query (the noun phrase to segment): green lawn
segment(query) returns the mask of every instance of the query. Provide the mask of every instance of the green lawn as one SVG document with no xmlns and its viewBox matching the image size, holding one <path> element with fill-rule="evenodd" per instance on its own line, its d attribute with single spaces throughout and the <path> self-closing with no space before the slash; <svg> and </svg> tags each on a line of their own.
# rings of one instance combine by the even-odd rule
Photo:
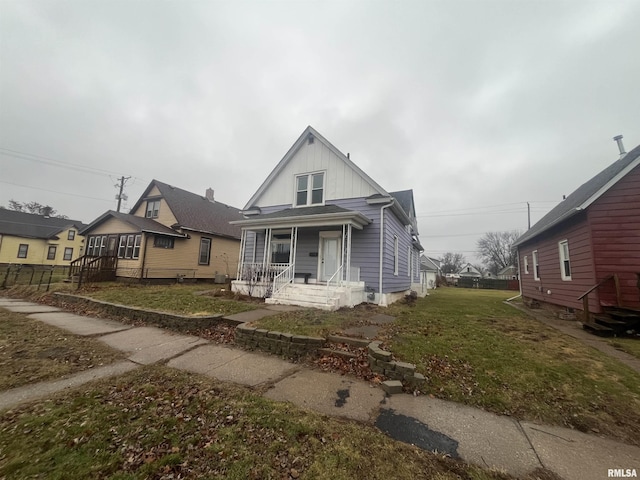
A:
<svg viewBox="0 0 640 480">
<path fill-rule="evenodd" d="M 396 359 L 412 363 L 428 378 L 424 393 L 524 419 L 572 427 L 583 431 L 600 433 L 640 446 L 640 375 L 617 361 L 545 325 L 504 303 L 514 292 L 450 288 L 441 288 L 412 306 L 399 302 L 383 310 L 368 305 L 332 313 L 312 311 L 266 318 L 257 323 L 259 327 L 308 335 L 334 333 L 352 325 L 363 324 L 376 312 L 396 316 L 395 324 L 379 332 L 385 348 L 392 352 Z"/>
<path fill-rule="evenodd" d="M 609 341 L 610 345 L 619 350 L 623 351 L 640 359 L 640 338 L 617 338 Z"/>
<path fill-rule="evenodd" d="M 109 284 L 94 284 L 76 293 L 81 295 L 108 302 L 166 312 L 189 315 L 205 315 L 218 314 L 229 315 L 258 308 L 260 303 L 235 300 L 232 295 L 220 293 L 213 297 L 212 292 L 219 292 L 220 288 L 215 288 L 211 285 L 198 284 L 194 285 L 174 285 L 156 286 Z"/>
<path fill-rule="evenodd" d="M 373 427 L 326 417 L 299 409 L 289 404 L 270 401 L 245 388 L 221 383 L 199 376 L 158 366 L 141 368 L 115 379 L 92 383 L 42 402 L 0 413 L 0 478 L 84 479 L 89 478 L 135 479 L 156 478 L 200 478 L 243 479 L 290 478 L 332 480 L 361 478 L 374 479 L 509 479 L 506 475 L 419 450 L 415 447 L 391 440 Z M 556 478 L 543 471 L 545 479 Z"/>
</svg>

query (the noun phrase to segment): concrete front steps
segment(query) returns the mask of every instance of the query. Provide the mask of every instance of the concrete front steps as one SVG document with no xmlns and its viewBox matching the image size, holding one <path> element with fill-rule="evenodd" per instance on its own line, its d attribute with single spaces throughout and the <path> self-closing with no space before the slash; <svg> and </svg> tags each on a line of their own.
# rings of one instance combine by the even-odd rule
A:
<svg viewBox="0 0 640 480">
<path fill-rule="evenodd" d="M 334 311 L 346 306 L 351 307 L 364 301 L 364 285 L 332 287 L 327 288 L 327 286 L 322 284 L 289 284 L 272 297 L 265 299 L 265 304 L 273 304 L 292 305 L 311 308 L 315 308 L 328 311 Z"/>
</svg>

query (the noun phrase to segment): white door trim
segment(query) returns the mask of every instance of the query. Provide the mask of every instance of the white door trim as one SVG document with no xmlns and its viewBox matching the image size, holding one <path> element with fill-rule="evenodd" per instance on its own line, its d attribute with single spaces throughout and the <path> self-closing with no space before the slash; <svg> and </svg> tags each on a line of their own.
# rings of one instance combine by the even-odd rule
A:
<svg viewBox="0 0 640 480">
<path fill-rule="evenodd" d="M 317 277 L 319 282 L 326 282 L 329 278 L 324 278 L 323 271 L 324 257 L 324 240 L 327 238 L 334 239 L 338 239 L 338 245 L 336 253 L 336 257 L 338 262 L 339 262 L 341 258 L 340 254 L 342 246 L 342 231 L 320 231 L 319 234 L 318 261 L 318 275 Z M 332 275 L 335 272 L 331 272 Z"/>
</svg>

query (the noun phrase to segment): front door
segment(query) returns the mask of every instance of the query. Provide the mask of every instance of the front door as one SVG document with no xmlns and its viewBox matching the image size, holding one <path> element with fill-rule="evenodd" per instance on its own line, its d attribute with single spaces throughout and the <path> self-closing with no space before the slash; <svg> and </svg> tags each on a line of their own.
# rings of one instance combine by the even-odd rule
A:
<svg viewBox="0 0 640 480">
<path fill-rule="evenodd" d="M 110 256 L 115 256 L 117 252 L 116 253 L 117 241 L 118 237 L 116 236 L 109 236 L 108 238 L 108 242 L 107 255 Z"/>
<path fill-rule="evenodd" d="M 326 282 L 336 273 L 341 264 L 341 243 L 340 232 L 320 232 L 320 244 L 319 267 L 319 277 L 321 281 Z"/>
</svg>

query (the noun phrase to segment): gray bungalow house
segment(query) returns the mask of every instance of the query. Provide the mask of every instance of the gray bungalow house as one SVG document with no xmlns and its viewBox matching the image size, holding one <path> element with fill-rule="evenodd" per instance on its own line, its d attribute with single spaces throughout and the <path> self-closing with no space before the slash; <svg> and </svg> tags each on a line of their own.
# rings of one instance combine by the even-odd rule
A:
<svg viewBox="0 0 640 480">
<path fill-rule="evenodd" d="M 413 290 L 420 293 L 420 254 L 423 250 L 419 242 L 413 191 L 388 192 L 309 125 L 247 203 L 243 211 L 244 220 L 230 222 L 242 228 L 241 244 L 237 280 L 232 283 L 232 289 L 237 292 L 266 297 L 266 303 L 300 305 L 332 310 L 369 301 L 382 305 L 390 304 Z"/>
</svg>

